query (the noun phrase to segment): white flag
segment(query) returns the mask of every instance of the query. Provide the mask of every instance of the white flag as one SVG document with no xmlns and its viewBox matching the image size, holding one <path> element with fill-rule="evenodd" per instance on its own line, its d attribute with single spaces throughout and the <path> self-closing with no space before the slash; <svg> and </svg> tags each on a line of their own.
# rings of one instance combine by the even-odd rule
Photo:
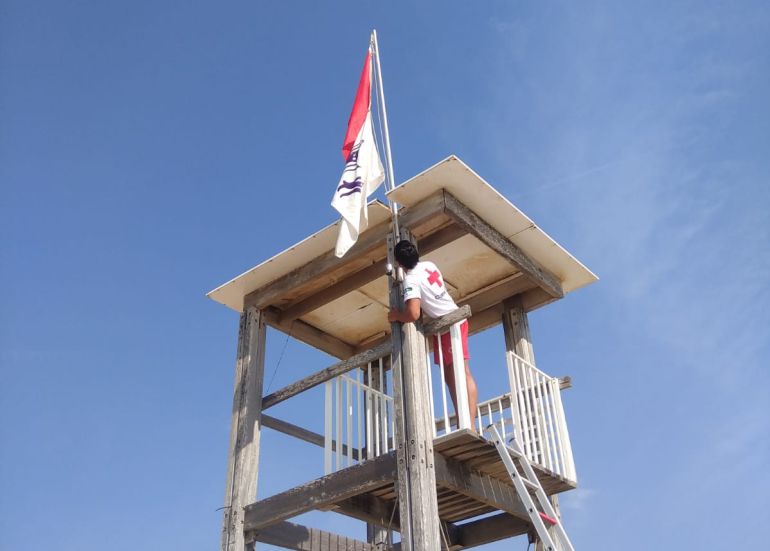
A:
<svg viewBox="0 0 770 551">
<path fill-rule="evenodd" d="M 371 104 L 371 48 L 367 55 L 349 122 L 343 149 L 346 164 L 331 204 L 341 215 L 335 253 L 337 257 L 342 257 L 355 243 L 360 233 L 366 229 L 368 224 L 367 199 L 379 186 L 384 180 L 384 172 L 375 143 L 372 127 Z"/>
</svg>

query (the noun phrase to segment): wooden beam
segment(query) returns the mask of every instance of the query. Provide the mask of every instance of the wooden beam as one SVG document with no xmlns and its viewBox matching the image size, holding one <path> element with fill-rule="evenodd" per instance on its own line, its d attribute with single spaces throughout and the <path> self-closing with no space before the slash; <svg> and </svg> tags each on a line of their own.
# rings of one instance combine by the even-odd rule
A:
<svg viewBox="0 0 770 551">
<path fill-rule="evenodd" d="M 521 293 L 521 304 L 525 311 L 529 312 L 547 305 L 557 300 L 557 297 L 554 297 L 539 287 L 537 287 Z"/>
<path fill-rule="evenodd" d="M 423 333 L 426 335 L 430 335 L 442 332 L 454 324 L 465 319 L 470 318 L 472 314 L 470 306 L 464 305 L 456 310 L 438 318 L 433 319 L 423 324 Z"/>
<path fill-rule="evenodd" d="M 396 465 L 395 451 L 336 472 L 249 505 L 245 509 L 243 530 L 259 530 L 276 523 L 312 510 L 325 508 L 356 495 L 376 489 L 394 481 L 396 477 Z"/>
<path fill-rule="evenodd" d="M 263 426 L 321 447 L 325 447 L 325 440 L 323 435 L 314 432 L 277 418 L 263 414 L 262 419 Z M 352 448 L 352 459 L 359 460 L 358 449 Z M 343 444 L 342 454 L 348 456 L 348 446 Z M 331 445 L 332 451 L 336 451 L 336 440 L 332 440 Z"/>
<path fill-rule="evenodd" d="M 397 507 L 397 501 L 390 502 L 379 498 L 370 494 L 361 494 L 335 504 L 333 510 L 384 529 L 400 531 L 399 518 Z"/>
<path fill-rule="evenodd" d="M 293 304 L 285 309 L 280 316 L 281 321 L 290 321 L 299 317 L 364 286 L 381 277 L 386 275 L 386 257 L 322 290 Z M 419 242 L 418 247 L 421 254 L 427 254 L 438 248 L 452 242 L 466 234 L 465 230 L 455 224 L 451 224 L 427 236 Z"/>
<path fill-rule="evenodd" d="M 482 519 L 454 526 L 451 543 L 458 549 L 469 548 L 528 533 L 532 527 L 530 523 L 507 513 L 499 513 L 499 514 Z"/>
<path fill-rule="evenodd" d="M 458 300 L 458 304 L 462 305 L 469 304 L 474 312 L 481 312 L 486 309 L 499 304 L 521 292 L 532 287 L 531 281 L 525 277 L 520 272 L 469 295 L 462 297 Z"/>
<path fill-rule="evenodd" d="M 404 207 L 399 212 L 399 226 L 403 229 L 413 228 L 436 215 L 445 211 L 445 202 L 443 190 L 439 190 L 428 197 L 416 204 L 410 207 Z"/>
<path fill-rule="evenodd" d="M 353 369 L 367 364 L 384 356 L 389 355 L 392 347 L 390 342 L 385 342 L 375 347 L 314 373 L 309 376 L 288 385 L 263 398 L 262 405 L 263 411 L 289 398 L 332 379 Z"/>
<path fill-rule="evenodd" d="M 444 195 L 446 212 L 450 217 L 490 248 L 499 254 L 523 273 L 551 296 L 557 298 L 562 298 L 564 294 L 561 284 L 556 276 L 540 266 L 518 247 L 447 191 Z"/>
<path fill-rule="evenodd" d="M 525 508 L 513 487 L 505 484 L 499 480 L 490 476 L 470 470 L 464 464 L 436 453 L 435 460 L 436 483 L 440 486 L 467 496 L 492 507 L 528 521 L 529 517 Z"/>
<path fill-rule="evenodd" d="M 504 309 L 503 304 L 497 304 L 480 312 L 475 313 L 474 316 L 469 319 L 469 334 L 473 335 L 500 323 L 501 316 Z"/>
<path fill-rule="evenodd" d="M 248 542 L 260 542 L 296 551 L 378 551 L 378 547 L 362 541 L 318 529 L 283 521 L 259 530 L 247 532 L 246 537 Z"/>
<path fill-rule="evenodd" d="M 241 316 L 239 332 L 228 461 L 221 546 L 221 551 L 245 551 L 245 544 L 242 527 L 243 507 L 256 498 L 261 426 L 261 399 L 263 383 L 266 329 L 264 316 L 262 312 L 253 307 L 246 307 Z"/>
<path fill-rule="evenodd" d="M 280 321 L 280 310 L 270 307 L 265 312 L 265 317 L 267 322 L 270 326 L 280 330 L 305 343 L 338 358 L 345 359 L 351 357 L 356 353 L 356 349 L 347 343 L 328 334 L 301 320 L 285 321 Z"/>
<path fill-rule="evenodd" d="M 325 253 L 274 281 L 248 294 L 244 299 L 244 304 L 264 307 L 272 304 L 291 291 L 343 265 L 350 264 L 376 249 L 382 246 L 384 239 L 389 230 L 390 220 L 367 230 L 361 235 L 355 245 L 348 251 L 343 259 L 337 258 L 333 249 Z"/>
<path fill-rule="evenodd" d="M 331 285 L 291 306 L 282 312 L 280 320 L 289 321 L 293 320 L 357 289 L 386 274 L 386 260 L 382 259 L 363 269 L 336 283 Z"/>
</svg>

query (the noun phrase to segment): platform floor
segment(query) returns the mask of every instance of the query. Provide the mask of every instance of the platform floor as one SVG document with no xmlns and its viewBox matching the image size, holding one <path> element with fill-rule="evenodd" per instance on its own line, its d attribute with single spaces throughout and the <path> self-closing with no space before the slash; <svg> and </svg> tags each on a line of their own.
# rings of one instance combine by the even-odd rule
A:
<svg viewBox="0 0 770 551">
<path fill-rule="evenodd" d="M 434 453 L 460 463 L 468 469 L 491 477 L 512 488 L 511 480 L 494 444 L 470 430 L 464 429 L 434 439 Z M 437 489 L 439 516 L 443 521 L 458 522 L 497 510 L 497 508 L 459 491 L 452 487 L 447 487 L 437 480 Z M 532 465 L 547 495 L 555 494 L 577 488 L 575 484 L 552 472 L 534 465 Z M 395 486 L 389 485 L 368 493 L 378 498 L 390 502 L 397 500 Z"/>
<path fill-rule="evenodd" d="M 525 533 L 531 528 L 527 514 L 511 483 L 504 465 L 492 443 L 468 430 L 462 430 L 434 439 L 434 466 L 436 473 L 439 516 L 451 534 L 454 530 L 456 541 L 466 541 L 460 547 L 468 547 Z M 396 453 L 390 453 L 336 472 L 245 507 L 244 530 L 259 542 L 259 532 L 266 533 L 293 517 L 312 510 L 333 511 L 398 531 L 399 515 L 398 511 Z M 546 494 L 554 494 L 575 488 L 574 484 L 555 474 L 534 466 Z M 477 520 L 480 515 L 489 515 Z"/>
</svg>

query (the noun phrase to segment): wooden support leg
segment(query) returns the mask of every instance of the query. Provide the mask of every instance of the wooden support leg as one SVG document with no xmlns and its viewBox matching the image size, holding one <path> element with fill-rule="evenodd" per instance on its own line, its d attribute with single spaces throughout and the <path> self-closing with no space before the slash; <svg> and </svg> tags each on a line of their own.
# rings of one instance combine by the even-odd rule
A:
<svg viewBox="0 0 770 551">
<path fill-rule="evenodd" d="M 427 377 L 427 354 L 424 337 L 414 323 L 400 324 L 392 325 L 393 353 L 394 400 L 396 415 L 396 435 L 398 467 L 399 510 L 402 542 L 401 546 L 404 551 L 438 551 L 440 547 L 440 538 L 436 484 L 436 476 L 433 458 L 432 406 L 430 402 Z M 391 279 L 390 305 L 395 308 L 403 308 L 403 302 L 399 285 Z M 388 241 L 388 253 L 392 263 L 393 238 Z"/>
<path fill-rule="evenodd" d="M 241 316 L 238 343 L 232 413 L 231 430 L 225 496 L 223 525 L 221 543 L 221 551 L 245 551 L 253 548 L 253 544 L 246 544 L 244 539 L 243 522 L 243 507 L 256 499 L 261 421 L 261 408 L 263 381 L 266 326 L 262 312 L 253 307 L 247 307 Z"/>
</svg>

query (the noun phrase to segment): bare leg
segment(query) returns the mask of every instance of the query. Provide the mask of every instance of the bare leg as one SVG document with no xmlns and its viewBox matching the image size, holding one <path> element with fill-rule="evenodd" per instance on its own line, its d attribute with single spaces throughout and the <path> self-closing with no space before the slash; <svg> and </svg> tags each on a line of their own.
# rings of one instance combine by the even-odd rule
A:
<svg viewBox="0 0 770 551">
<path fill-rule="evenodd" d="M 470 371 L 469 363 L 466 360 L 465 365 L 466 384 L 468 396 L 469 409 L 471 424 L 471 430 L 477 432 L 476 422 L 478 399 L 478 393 L 476 383 Z"/>
</svg>

